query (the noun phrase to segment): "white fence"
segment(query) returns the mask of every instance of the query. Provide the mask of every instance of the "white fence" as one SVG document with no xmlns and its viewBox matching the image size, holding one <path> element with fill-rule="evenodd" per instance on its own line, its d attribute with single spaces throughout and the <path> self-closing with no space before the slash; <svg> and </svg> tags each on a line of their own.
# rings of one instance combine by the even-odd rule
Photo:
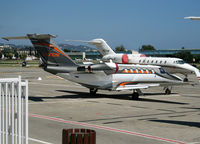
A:
<svg viewBox="0 0 200 144">
<path fill-rule="evenodd" d="M 28 144 L 28 81 L 22 82 L 21 80 L 21 76 L 17 77 L 19 78 L 12 78 L 0 79 L 0 109 L 0 138 L 0 144 Z"/>
</svg>

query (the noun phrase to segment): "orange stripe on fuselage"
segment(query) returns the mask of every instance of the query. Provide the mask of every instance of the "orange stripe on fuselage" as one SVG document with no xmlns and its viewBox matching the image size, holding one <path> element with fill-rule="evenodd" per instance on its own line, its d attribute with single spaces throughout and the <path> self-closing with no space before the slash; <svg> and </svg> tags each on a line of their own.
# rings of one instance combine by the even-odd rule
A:
<svg viewBox="0 0 200 144">
<path fill-rule="evenodd" d="M 121 83 L 120 86 L 124 86 L 129 83 L 133 83 L 131 82 L 123 82 L 125 83 Z"/>
</svg>

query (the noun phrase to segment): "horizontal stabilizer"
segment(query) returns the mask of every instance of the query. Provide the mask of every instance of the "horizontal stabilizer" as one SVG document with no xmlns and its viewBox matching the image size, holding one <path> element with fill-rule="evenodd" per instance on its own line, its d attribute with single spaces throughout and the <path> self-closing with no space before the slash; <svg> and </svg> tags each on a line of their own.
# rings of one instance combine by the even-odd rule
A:
<svg viewBox="0 0 200 144">
<path fill-rule="evenodd" d="M 190 17 L 184 17 L 184 19 L 199 20 L 200 20 L 200 17 L 192 16 L 188 16 Z"/>
<path fill-rule="evenodd" d="M 95 39 L 90 41 L 78 40 L 66 40 L 64 41 L 74 42 L 78 42 L 92 44 L 100 44 L 102 42 L 97 40 L 99 39 Z"/>
<path fill-rule="evenodd" d="M 43 34 L 37 35 L 39 34 L 33 34 L 32 37 L 37 39 L 41 39 L 52 38 L 56 38 L 56 36 L 48 34 Z M 2 37 L 2 39 L 9 41 L 11 39 L 29 39 L 29 37 L 27 36 L 19 36 L 15 37 Z"/>
</svg>

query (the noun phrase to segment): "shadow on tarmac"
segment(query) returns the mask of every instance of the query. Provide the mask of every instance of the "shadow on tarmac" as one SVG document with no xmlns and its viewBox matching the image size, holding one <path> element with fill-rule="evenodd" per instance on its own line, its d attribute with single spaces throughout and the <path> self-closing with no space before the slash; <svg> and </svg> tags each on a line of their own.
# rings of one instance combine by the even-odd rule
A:
<svg viewBox="0 0 200 144">
<path fill-rule="evenodd" d="M 186 121 L 182 121 L 168 120 L 150 120 L 148 121 L 155 122 L 166 123 L 171 124 L 182 125 L 187 126 L 200 128 L 200 122 L 194 122 Z"/>
<path fill-rule="evenodd" d="M 92 96 L 87 92 L 81 92 L 65 90 L 58 90 L 56 91 L 61 92 L 70 93 L 74 95 L 65 95 L 53 97 L 41 97 L 29 96 L 29 100 L 35 101 L 36 102 L 40 102 L 45 101 L 42 99 L 75 99 L 80 98 L 85 99 L 85 98 L 89 99 L 104 98 L 118 99 L 123 100 L 132 100 L 131 98 L 131 94 L 113 94 L 109 95 L 105 94 L 99 94 L 97 93 L 96 95 Z M 164 103 L 172 104 L 176 104 L 187 105 L 188 103 L 175 102 L 175 101 L 160 100 L 145 98 L 138 98 L 140 99 L 136 101 L 147 102 Z M 163 95 L 160 93 L 147 93 L 143 94 L 148 96 L 151 95 Z"/>
</svg>

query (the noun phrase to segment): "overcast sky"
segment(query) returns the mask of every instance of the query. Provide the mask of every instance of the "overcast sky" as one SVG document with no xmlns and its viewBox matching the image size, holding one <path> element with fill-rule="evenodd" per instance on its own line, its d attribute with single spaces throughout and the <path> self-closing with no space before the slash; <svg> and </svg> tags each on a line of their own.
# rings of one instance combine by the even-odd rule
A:
<svg viewBox="0 0 200 144">
<path fill-rule="evenodd" d="M 136 50 L 144 44 L 151 44 L 157 49 L 179 49 L 184 46 L 186 48 L 200 48 L 200 21 L 185 20 L 184 17 L 189 16 L 200 16 L 200 0 L 1 0 L 0 5 L 1 5 L 0 12 L 0 37 L 7 36 L 22 36 L 28 33 L 48 33 L 59 36 L 55 40 L 55 42 L 62 43 L 68 43 L 63 40 L 69 39 L 78 40 L 90 40 L 96 38 L 103 38 L 113 48 L 122 44 L 128 49 L 132 49 Z M 17 40 L 8 42 L 10 43 L 19 44 L 30 44 L 30 42 L 22 41 L 15 41 Z M 0 43 L 9 43 L 0 39 Z M 69 43 L 72 44 L 78 45 L 75 43 Z"/>
</svg>

